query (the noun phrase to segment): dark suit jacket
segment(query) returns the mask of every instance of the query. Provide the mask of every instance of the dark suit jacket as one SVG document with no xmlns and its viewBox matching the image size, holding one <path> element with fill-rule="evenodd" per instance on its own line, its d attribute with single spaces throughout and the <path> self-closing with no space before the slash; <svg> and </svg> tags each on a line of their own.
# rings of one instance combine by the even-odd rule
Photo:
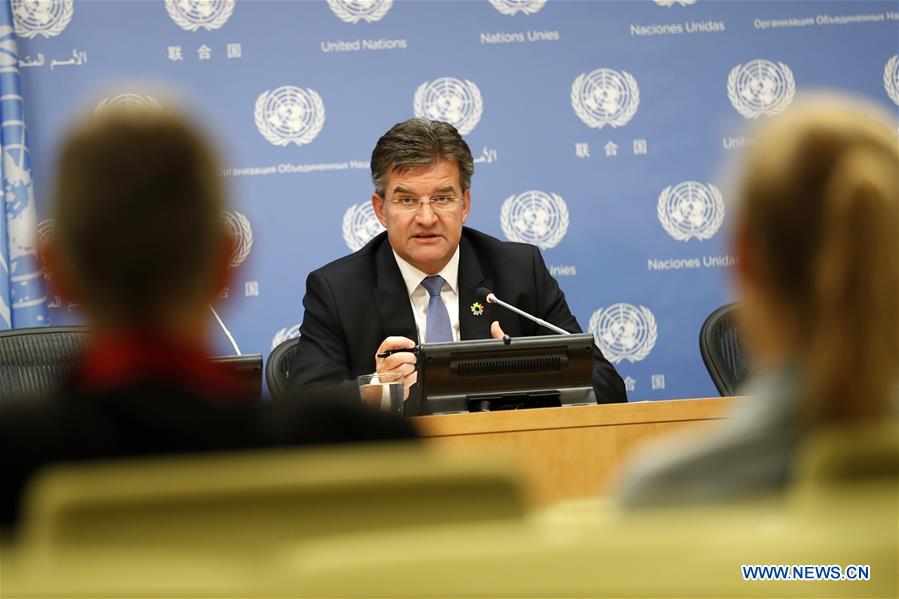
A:
<svg viewBox="0 0 899 599">
<path fill-rule="evenodd" d="M 304 303 L 305 312 L 295 361 L 291 373 L 291 391 L 296 394 L 318 385 L 355 386 L 355 377 L 375 370 L 375 350 L 387 336 L 398 335 L 417 340 L 417 331 L 405 284 L 386 236 L 383 232 L 358 251 L 310 273 Z M 529 244 L 504 242 L 470 228 L 463 228 L 460 244 L 459 281 L 459 319 L 462 340 L 490 338 L 490 323 L 497 319 L 505 332 L 513 337 L 552 334 L 549 330 L 500 307 L 488 305 L 480 318 L 471 313 L 470 306 L 478 300 L 476 290 L 482 286 L 492 290 L 503 300 L 570 332 L 581 332 L 581 328 L 572 314 L 557 283 L 547 270 L 538 248 Z M 598 403 L 627 402 L 623 380 L 594 345 L 594 388 Z M 431 413 L 415 386 L 405 404 L 406 416 Z"/>
</svg>

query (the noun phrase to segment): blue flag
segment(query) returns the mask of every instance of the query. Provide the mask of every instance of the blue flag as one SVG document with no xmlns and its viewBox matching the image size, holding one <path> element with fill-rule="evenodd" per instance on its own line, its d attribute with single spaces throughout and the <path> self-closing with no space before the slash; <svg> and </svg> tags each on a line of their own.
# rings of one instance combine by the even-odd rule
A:
<svg viewBox="0 0 899 599">
<path fill-rule="evenodd" d="M 0 330 L 48 325 L 48 313 L 43 276 L 37 258 L 37 224 L 29 153 L 27 145 L 17 46 L 9 0 L 0 0 L 0 156 L 0 181 L 4 197 L 0 203 Z"/>
</svg>

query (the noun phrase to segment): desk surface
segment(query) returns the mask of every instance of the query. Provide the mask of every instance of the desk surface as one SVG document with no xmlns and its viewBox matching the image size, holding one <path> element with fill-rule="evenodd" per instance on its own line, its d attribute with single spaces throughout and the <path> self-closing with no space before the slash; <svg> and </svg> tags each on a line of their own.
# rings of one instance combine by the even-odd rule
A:
<svg viewBox="0 0 899 599">
<path fill-rule="evenodd" d="M 552 408 L 545 408 L 474 413 L 445 414 L 412 418 L 423 436 L 430 437 L 532 430 L 689 421 L 721 418 L 723 413 L 737 398 L 719 398 L 688 399 Z"/>
<path fill-rule="evenodd" d="M 598 495 L 609 490 L 621 465 L 638 445 L 680 429 L 692 435 L 703 435 L 716 420 L 723 418 L 739 398 L 706 398 L 649 402 L 438 415 L 412 418 L 418 430 L 431 446 L 456 455 L 493 456 L 519 463 L 532 500 L 540 506 L 568 499 Z"/>
</svg>

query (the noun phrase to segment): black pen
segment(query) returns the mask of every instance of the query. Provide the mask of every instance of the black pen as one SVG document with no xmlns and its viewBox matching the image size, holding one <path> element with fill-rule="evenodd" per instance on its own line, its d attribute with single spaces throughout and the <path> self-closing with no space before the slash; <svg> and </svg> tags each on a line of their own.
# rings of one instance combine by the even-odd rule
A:
<svg viewBox="0 0 899 599">
<path fill-rule="evenodd" d="M 420 347 L 416 345 L 415 347 L 411 348 L 392 349 L 376 354 L 376 358 L 386 358 L 396 353 L 409 352 L 417 355 L 420 351 Z"/>
</svg>

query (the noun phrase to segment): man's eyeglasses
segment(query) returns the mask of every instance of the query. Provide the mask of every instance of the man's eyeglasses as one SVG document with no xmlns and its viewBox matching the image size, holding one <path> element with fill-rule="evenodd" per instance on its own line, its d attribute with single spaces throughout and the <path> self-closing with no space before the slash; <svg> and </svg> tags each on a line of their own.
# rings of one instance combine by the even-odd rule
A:
<svg viewBox="0 0 899 599">
<path fill-rule="evenodd" d="M 428 198 L 419 198 L 409 195 L 398 195 L 388 200 L 397 210 L 407 212 L 416 212 L 422 205 L 429 204 L 434 211 L 448 212 L 454 210 L 460 201 L 460 198 L 444 195 L 439 195 Z"/>
</svg>

